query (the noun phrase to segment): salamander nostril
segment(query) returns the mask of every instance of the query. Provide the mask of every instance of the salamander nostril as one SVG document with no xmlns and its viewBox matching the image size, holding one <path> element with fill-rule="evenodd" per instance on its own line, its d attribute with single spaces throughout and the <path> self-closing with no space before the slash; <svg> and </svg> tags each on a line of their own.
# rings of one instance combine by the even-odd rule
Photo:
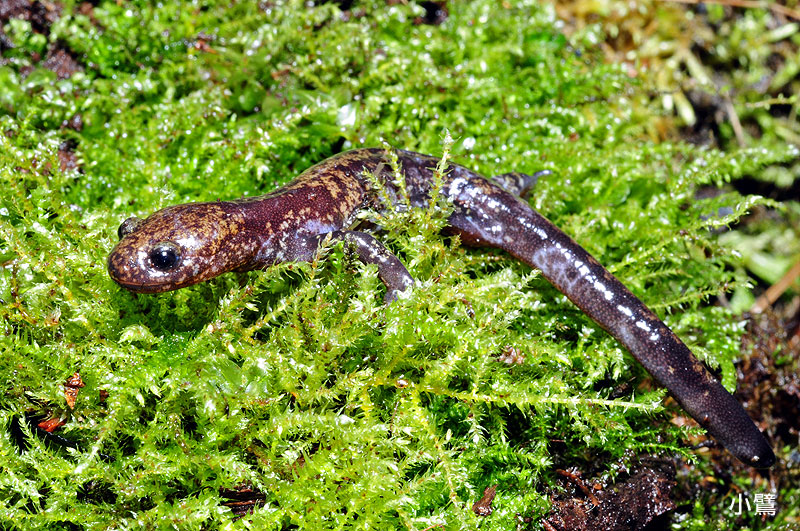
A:
<svg viewBox="0 0 800 531">
<path fill-rule="evenodd" d="M 163 242 L 158 244 L 150 251 L 149 256 L 152 265 L 157 269 L 163 271 L 167 271 L 176 267 L 180 260 L 180 252 L 178 248 L 174 243 L 168 242 Z"/>
</svg>

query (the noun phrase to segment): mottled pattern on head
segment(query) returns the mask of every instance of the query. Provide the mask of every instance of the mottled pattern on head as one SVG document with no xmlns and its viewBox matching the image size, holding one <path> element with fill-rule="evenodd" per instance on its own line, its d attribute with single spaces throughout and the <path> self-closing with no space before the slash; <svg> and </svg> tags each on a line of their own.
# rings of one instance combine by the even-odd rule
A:
<svg viewBox="0 0 800 531">
<path fill-rule="evenodd" d="M 210 203 L 194 203 L 168 207 L 139 222 L 131 232 L 123 236 L 108 258 L 108 269 L 113 280 L 132 292 L 155 293 L 176 289 L 207 280 L 225 272 L 239 268 L 251 258 L 252 246 L 247 245 L 243 236 L 245 220 L 240 208 L 233 203 L 225 202 Z"/>
</svg>

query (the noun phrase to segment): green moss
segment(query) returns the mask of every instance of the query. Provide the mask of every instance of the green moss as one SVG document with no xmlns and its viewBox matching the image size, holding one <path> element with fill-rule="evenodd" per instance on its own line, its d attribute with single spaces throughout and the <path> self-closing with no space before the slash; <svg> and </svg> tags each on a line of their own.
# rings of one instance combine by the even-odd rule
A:
<svg viewBox="0 0 800 531">
<path fill-rule="evenodd" d="M 419 282 L 414 292 L 386 308 L 377 274 L 334 245 L 311 264 L 287 264 L 158 296 L 136 296 L 118 289 L 104 271 L 119 221 L 180 201 L 238 197 L 263 193 L 341 148 L 388 144 L 440 155 L 488 174 L 552 169 L 537 187 L 532 204 L 574 237 L 649 304 L 732 386 L 741 327 L 727 310 L 706 305 L 709 298 L 737 285 L 736 262 L 709 230 L 736 220 L 760 200 L 729 194 L 707 202 L 693 199 L 696 189 L 793 156 L 783 149 L 717 153 L 679 144 L 652 144 L 640 136 L 649 115 L 634 115 L 629 102 L 639 90 L 619 67 L 594 61 L 591 50 L 577 50 L 560 34 L 552 10 L 526 1 L 510 7 L 482 0 L 451 6 L 448 21 L 437 27 L 412 24 L 420 6 L 362 2 L 346 17 L 333 5 L 222 3 L 143 5 L 102 1 L 88 17 L 70 2 L 47 38 L 12 20 L 4 30 L 16 45 L 0 72 L 0 311 L 3 317 L 0 366 L 6 397 L 0 409 L 0 526 L 21 529 L 75 527 L 193 528 L 381 528 L 510 529 L 523 517 L 544 516 L 554 469 L 603 455 L 612 463 L 640 453 L 688 453 L 678 442 L 686 432 L 667 423 L 660 390 L 609 399 L 615 385 L 647 376 L 627 353 L 536 273 L 495 251 L 468 250 L 437 235 L 446 217 L 446 204 L 427 211 L 394 211 L 381 220 L 389 243 Z M 27 433 L 30 449 L 21 452 L 10 435 L 10 425 L 29 411 L 66 418 L 61 434 L 79 444 L 76 450 L 51 447 Z M 47 44 L 64 42 L 79 58 L 84 70 L 58 83 L 32 60 Z M 266 495 L 265 507 L 234 524 L 219 491 L 248 483 Z M 67 138 L 76 144 L 81 172 L 59 170 L 58 148 Z M 492 516 L 477 518 L 470 507 L 492 483 L 499 485 Z M 73 411 L 66 405 L 62 383 L 77 370 L 85 383 Z M 496 358 L 512 346 L 525 358 L 521 365 L 505 365 Z M 77 113 L 83 118 L 80 132 L 60 127 Z M 728 216 L 707 218 L 723 206 L 734 209 Z M 442 140 L 445 127 L 455 140 Z"/>
</svg>

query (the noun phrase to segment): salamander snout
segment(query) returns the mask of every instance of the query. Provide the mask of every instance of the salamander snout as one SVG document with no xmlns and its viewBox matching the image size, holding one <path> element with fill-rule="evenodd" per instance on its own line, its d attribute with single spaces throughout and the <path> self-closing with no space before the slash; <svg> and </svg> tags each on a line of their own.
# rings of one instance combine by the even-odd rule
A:
<svg viewBox="0 0 800 531">
<path fill-rule="evenodd" d="M 250 257 L 248 253 L 252 247 L 245 244 L 243 219 L 240 212 L 229 203 L 196 203 L 166 208 L 143 220 L 133 217 L 126 219 L 117 230 L 120 239 L 108 257 L 108 271 L 113 280 L 130 291 L 145 293 L 157 293 L 173 290 L 207 280 L 222 273 L 241 267 Z"/>
</svg>

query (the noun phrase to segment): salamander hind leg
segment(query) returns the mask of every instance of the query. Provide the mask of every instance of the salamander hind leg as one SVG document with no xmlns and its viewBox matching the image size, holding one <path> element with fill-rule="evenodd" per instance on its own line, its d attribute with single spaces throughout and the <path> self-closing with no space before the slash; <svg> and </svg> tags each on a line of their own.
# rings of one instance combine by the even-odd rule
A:
<svg viewBox="0 0 800 531">
<path fill-rule="evenodd" d="M 387 291 L 384 297 L 386 303 L 392 302 L 398 298 L 398 294 L 412 287 L 414 283 L 413 279 L 401 261 L 381 243 L 370 234 L 358 231 L 333 231 L 316 237 L 319 244 L 329 238 L 333 240 L 343 240 L 351 250 L 355 252 L 361 262 L 365 264 L 375 264 L 378 269 L 378 275 L 381 281 L 386 285 Z"/>
</svg>

